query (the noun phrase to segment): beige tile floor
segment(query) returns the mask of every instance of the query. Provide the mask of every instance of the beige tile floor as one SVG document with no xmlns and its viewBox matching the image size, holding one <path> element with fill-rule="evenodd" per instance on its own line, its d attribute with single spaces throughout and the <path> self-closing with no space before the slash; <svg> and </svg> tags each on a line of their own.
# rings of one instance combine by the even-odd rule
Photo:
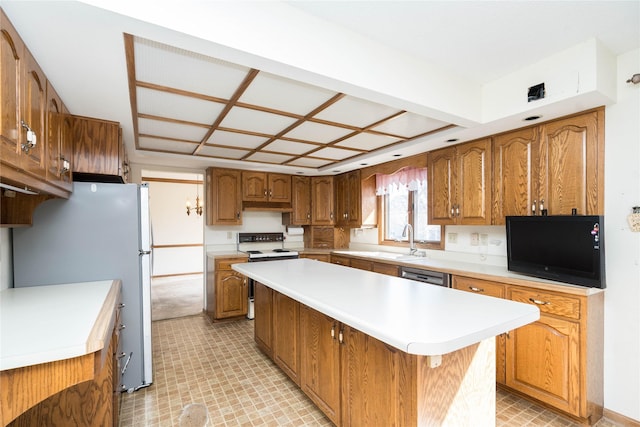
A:
<svg viewBox="0 0 640 427">
<path fill-rule="evenodd" d="M 154 382 L 150 387 L 123 395 L 119 426 L 167 426 L 192 427 L 181 414 L 184 407 L 191 404 L 206 405 L 209 420 L 207 426 L 328 426 L 332 425 L 307 397 L 267 358 L 253 344 L 253 322 L 245 320 L 212 324 L 202 314 L 153 322 L 153 342 Z M 496 425 L 500 427 L 526 426 L 575 427 L 574 423 L 539 406 L 502 391 L 498 391 Z M 602 419 L 597 427 L 614 427 L 618 425 Z"/>
</svg>

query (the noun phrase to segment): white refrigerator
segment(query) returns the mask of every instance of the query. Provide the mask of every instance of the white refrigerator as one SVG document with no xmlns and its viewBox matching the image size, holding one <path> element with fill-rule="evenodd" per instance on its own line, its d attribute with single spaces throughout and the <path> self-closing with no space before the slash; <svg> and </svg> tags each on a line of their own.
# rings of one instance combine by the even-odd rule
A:
<svg viewBox="0 0 640 427">
<path fill-rule="evenodd" d="M 14 287 L 19 287 L 115 279 L 122 279 L 122 301 L 124 305 L 121 311 L 121 349 L 120 370 L 122 374 L 123 390 L 132 391 L 152 384 L 150 260 L 151 256 L 151 234 L 148 189 L 147 185 L 74 182 L 73 194 L 68 200 L 56 199 L 45 201 L 35 209 L 32 227 L 13 228 L 13 261 Z"/>
</svg>

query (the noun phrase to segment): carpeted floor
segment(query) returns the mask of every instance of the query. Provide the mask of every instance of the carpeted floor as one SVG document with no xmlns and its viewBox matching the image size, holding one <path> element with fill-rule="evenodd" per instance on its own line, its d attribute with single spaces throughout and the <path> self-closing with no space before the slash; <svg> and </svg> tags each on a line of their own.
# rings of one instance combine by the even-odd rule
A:
<svg viewBox="0 0 640 427">
<path fill-rule="evenodd" d="M 201 313 L 203 308 L 203 274 L 196 274 L 194 275 L 175 276 L 159 278 L 152 278 L 151 283 L 152 317 L 152 321 L 188 316 Z"/>
</svg>

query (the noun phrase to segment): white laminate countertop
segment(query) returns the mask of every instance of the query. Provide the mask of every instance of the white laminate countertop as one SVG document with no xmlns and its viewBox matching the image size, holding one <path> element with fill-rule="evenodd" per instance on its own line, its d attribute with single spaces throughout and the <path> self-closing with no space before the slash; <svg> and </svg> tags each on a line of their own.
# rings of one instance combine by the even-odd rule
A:
<svg viewBox="0 0 640 427">
<path fill-rule="evenodd" d="M 405 279 L 308 259 L 297 259 L 255 263 L 232 264 L 233 269 L 291 298 L 407 353 L 421 355 L 440 355 L 452 352 L 535 321 L 539 318 L 539 309 L 532 305 L 422 283 Z"/>
<path fill-rule="evenodd" d="M 5 289 L 0 292 L 0 371 L 82 356 L 102 349 L 109 340 L 113 326 L 110 322 L 119 295 L 121 283 L 118 279 L 102 281 Z"/>
</svg>

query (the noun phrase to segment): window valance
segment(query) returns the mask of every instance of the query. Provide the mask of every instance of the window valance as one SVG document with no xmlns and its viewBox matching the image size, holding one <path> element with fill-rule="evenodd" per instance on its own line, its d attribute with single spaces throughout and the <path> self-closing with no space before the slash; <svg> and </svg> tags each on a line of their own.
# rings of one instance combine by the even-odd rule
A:
<svg viewBox="0 0 640 427">
<path fill-rule="evenodd" d="M 376 174 L 376 195 L 381 195 L 392 194 L 403 188 L 413 191 L 418 190 L 422 188 L 426 188 L 427 182 L 427 168 L 420 168 L 408 167 L 402 169 L 395 173 L 390 175 L 382 174 Z"/>
</svg>

